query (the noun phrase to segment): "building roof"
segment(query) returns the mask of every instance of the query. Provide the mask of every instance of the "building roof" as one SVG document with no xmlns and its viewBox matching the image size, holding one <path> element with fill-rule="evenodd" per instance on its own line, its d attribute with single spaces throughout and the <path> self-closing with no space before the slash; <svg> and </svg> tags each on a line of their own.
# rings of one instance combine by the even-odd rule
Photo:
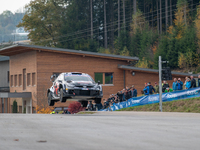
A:
<svg viewBox="0 0 200 150">
<path fill-rule="evenodd" d="M 123 65 L 118 65 L 118 67 L 119 69 L 130 70 L 142 72 L 155 73 L 157 73 L 158 75 L 159 71 L 159 70 L 154 69 L 140 68 L 131 66 Z M 186 76 L 190 76 L 193 75 L 194 77 L 198 77 L 198 74 L 191 74 L 187 73 L 177 72 L 172 71 L 172 73 L 171 71 L 172 75 Z"/>
<path fill-rule="evenodd" d="M 3 98 L 31 98 L 32 96 L 31 92 L 21 92 L 23 93 L 15 92 L 12 93 L 8 92 L 0 92 L 0 97 Z"/>
<path fill-rule="evenodd" d="M 22 44 L 19 43 L 14 45 L 0 49 L 0 55 L 9 56 L 10 56 L 26 52 L 35 50 L 40 51 L 46 51 L 51 52 L 64 53 L 76 55 L 90 56 L 95 57 L 100 57 L 112 59 L 116 59 L 130 61 L 138 61 L 139 59 L 138 57 L 134 57 L 126 56 L 116 55 L 100 53 L 85 51 L 79 50 L 75 50 L 59 48 L 50 47 L 38 46 L 34 45 Z"/>
<path fill-rule="evenodd" d="M 0 56 L 0 62 L 3 61 L 9 61 L 9 57 L 7 56 Z"/>
</svg>

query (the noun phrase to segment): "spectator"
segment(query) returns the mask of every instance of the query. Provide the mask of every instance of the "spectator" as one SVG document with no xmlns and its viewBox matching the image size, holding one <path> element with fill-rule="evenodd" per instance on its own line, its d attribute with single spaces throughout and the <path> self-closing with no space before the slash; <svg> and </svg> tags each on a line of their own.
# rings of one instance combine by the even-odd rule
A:
<svg viewBox="0 0 200 150">
<path fill-rule="evenodd" d="M 125 99 L 127 100 L 131 97 L 131 93 L 129 87 L 127 85 L 125 93 Z"/>
<path fill-rule="evenodd" d="M 87 107 L 88 111 L 92 111 L 93 110 L 93 106 L 92 101 L 88 101 L 88 103 Z"/>
<path fill-rule="evenodd" d="M 198 87 L 200 87 L 200 74 L 198 77 Z"/>
<path fill-rule="evenodd" d="M 123 101 L 126 101 L 125 96 L 125 91 L 126 93 L 125 87 L 122 91 L 123 95 Z"/>
<path fill-rule="evenodd" d="M 153 94 L 153 90 L 155 93 L 155 90 L 153 86 L 152 87 L 151 82 L 150 82 L 146 85 L 148 85 L 147 88 L 147 93 L 144 95 L 149 95 Z"/>
<path fill-rule="evenodd" d="M 158 87 L 157 82 L 155 82 L 154 89 L 155 89 L 155 93 L 159 93 L 159 85 Z"/>
<path fill-rule="evenodd" d="M 117 96 L 118 94 L 119 101 L 122 102 L 123 100 L 123 95 L 122 91 L 118 91 Z"/>
<path fill-rule="evenodd" d="M 154 93 L 153 92 L 155 93 L 155 89 L 154 88 L 151 84 L 151 82 L 149 82 L 148 85 L 149 89 L 149 93 L 150 95 Z"/>
<path fill-rule="evenodd" d="M 175 91 L 178 90 L 178 83 L 176 78 L 174 78 L 174 81 L 172 85 L 172 89 Z"/>
<path fill-rule="evenodd" d="M 104 101 L 103 109 L 106 109 L 107 107 L 106 101 Z"/>
<path fill-rule="evenodd" d="M 147 96 L 147 83 L 145 83 L 145 86 L 143 90 L 145 96 L 146 94 Z"/>
<path fill-rule="evenodd" d="M 173 92 L 173 89 L 168 87 L 165 89 L 165 93 L 169 92 Z"/>
<path fill-rule="evenodd" d="M 191 81 L 189 76 L 187 79 L 186 85 L 186 89 L 189 89 L 191 86 Z"/>
<path fill-rule="evenodd" d="M 169 84 L 165 81 L 163 81 L 162 90 L 162 92 L 165 92 L 165 89 L 169 87 Z"/>
<path fill-rule="evenodd" d="M 102 103 L 98 103 L 100 104 L 96 104 L 96 108 L 97 110 L 101 110 L 103 107 Z"/>
<path fill-rule="evenodd" d="M 131 95 L 133 97 L 137 97 L 137 91 L 134 86 L 135 85 L 132 86 Z"/>
<path fill-rule="evenodd" d="M 181 78 L 178 78 L 178 90 L 182 90 L 183 88 L 183 81 L 182 83 Z"/>
<path fill-rule="evenodd" d="M 195 88 L 196 86 L 196 81 L 193 76 L 189 76 L 191 77 L 191 84 L 190 88 Z"/>
<path fill-rule="evenodd" d="M 186 88 L 186 84 L 188 80 L 188 77 L 185 77 L 184 88 L 185 90 Z"/>
</svg>

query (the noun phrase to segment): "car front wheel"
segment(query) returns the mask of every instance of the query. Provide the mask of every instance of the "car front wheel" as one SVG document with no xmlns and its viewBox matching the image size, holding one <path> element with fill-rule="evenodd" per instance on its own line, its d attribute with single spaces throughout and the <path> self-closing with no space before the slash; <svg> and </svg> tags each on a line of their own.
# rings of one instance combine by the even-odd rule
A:
<svg viewBox="0 0 200 150">
<path fill-rule="evenodd" d="M 63 90 L 64 89 L 60 88 L 60 102 L 66 102 L 66 97 L 63 97 Z"/>
<path fill-rule="evenodd" d="M 50 106 L 54 106 L 55 100 L 54 102 L 51 98 L 51 93 L 49 91 L 48 96 L 48 105 Z"/>
</svg>

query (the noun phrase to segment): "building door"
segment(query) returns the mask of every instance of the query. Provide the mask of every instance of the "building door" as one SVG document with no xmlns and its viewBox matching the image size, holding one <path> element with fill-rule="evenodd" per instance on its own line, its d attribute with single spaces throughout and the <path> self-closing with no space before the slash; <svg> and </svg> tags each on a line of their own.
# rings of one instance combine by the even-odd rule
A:
<svg viewBox="0 0 200 150">
<path fill-rule="evenodd" d="M 23 90 L 26 90 L 26 69 L 23 69 Z"/>
<path fill-rule="evenodd" d="M 2 98 L 2 113 L 4 113 L 4 98 Z"/>
</svg>

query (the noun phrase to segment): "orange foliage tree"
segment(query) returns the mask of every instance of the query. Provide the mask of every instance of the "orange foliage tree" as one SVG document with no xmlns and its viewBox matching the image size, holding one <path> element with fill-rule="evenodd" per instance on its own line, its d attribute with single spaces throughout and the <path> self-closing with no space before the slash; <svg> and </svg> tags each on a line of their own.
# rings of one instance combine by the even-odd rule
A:
<svg viewBox="0 0 200 150">
<path fill-rule="evenodd" d="M 38 95 L 34 93 L 33 95 L 37 100 L 36 113 L 41 114 L 48 114 L 52 112 L 54 108 L 53 107 L 48 105 L 47 91 L 45 89 L 47 88 L 43 87 L 43 91 L 42 94 Z"/>
</svg>

